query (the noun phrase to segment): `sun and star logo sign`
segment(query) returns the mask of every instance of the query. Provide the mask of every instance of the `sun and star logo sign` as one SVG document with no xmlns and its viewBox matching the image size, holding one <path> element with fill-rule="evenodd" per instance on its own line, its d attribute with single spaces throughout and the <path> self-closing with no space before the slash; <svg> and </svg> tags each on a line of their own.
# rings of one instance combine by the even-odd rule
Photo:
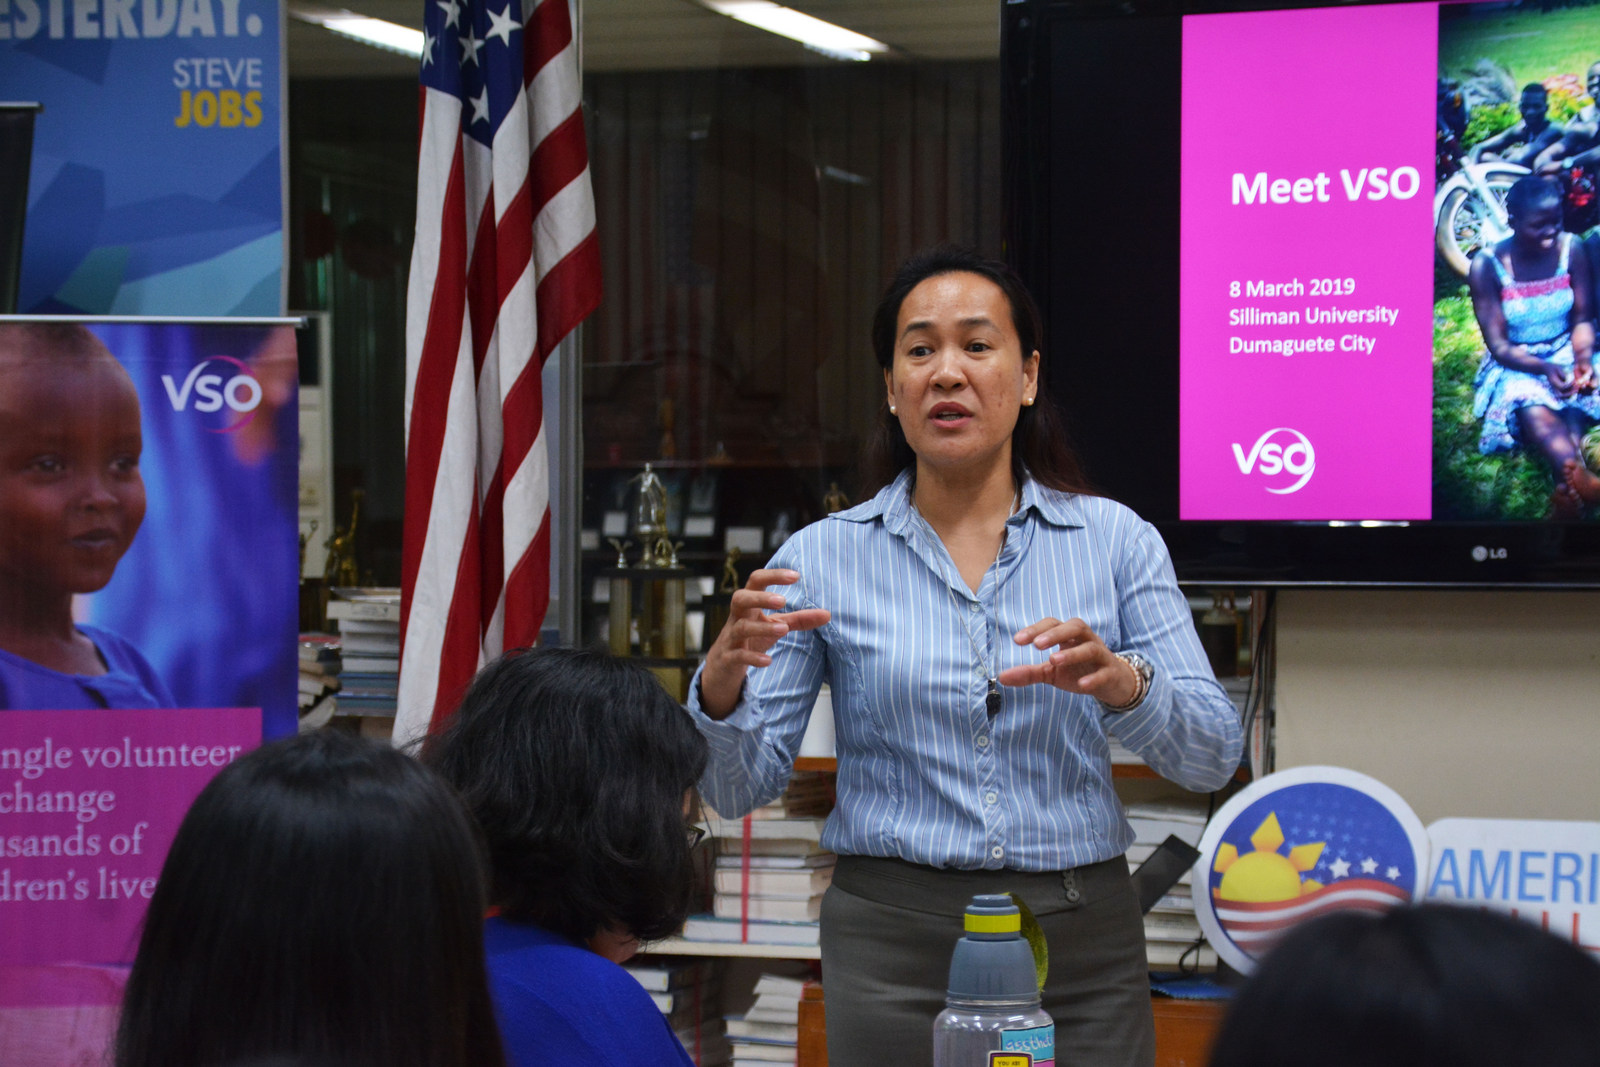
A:
<svg viewBox="0 0 1600 1067">
<path fill-rule="evenodd" d="M 1326 911 L 1350 908 L 1377 910 L 1412 899 L 1426 854 L 1426 836 L 1418 819 L 1391 790 L 1354 772 L 1336 768 L 1300 768 L 1261 779 L 1231 799 L 1213 819 L 1201 841 L 1201 866 L 1196 867 L 1195 906 L 1208 939 L 1230 966 L 1244 971 L 1292 925 Z M 1198 882 L 1199 871 L 1205 871 L 1205 890 Z"/>
</svg>

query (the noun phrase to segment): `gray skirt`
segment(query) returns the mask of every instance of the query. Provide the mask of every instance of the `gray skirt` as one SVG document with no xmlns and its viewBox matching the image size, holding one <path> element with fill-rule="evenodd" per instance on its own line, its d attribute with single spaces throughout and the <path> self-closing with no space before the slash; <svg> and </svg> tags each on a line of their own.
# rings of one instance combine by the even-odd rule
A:
<svg viewBox="0 0 1600 1067">
<path fill-rule="evenodd" d="M 1123 857 L 1062 872 L 1039 873 L 943 870 L 893 859 L 840 856 L 832 884 L 821 904 L 822 974 L 830 1067 L 880 1067 L 885 1064 L 930 1065 L 933 1021 L 943 1008 L 951 952 L 962 931 L 964 909 L 974 894 L 1014 892 L 1026 902 L 1039 921 L 1051 953 L 1043 1006 L 1056 1022 L 1056 1063 L 1075 1067 L 1149 1067 L 1154 1061 L 1154 1034 L 1142 917 Z"/>
</svg>

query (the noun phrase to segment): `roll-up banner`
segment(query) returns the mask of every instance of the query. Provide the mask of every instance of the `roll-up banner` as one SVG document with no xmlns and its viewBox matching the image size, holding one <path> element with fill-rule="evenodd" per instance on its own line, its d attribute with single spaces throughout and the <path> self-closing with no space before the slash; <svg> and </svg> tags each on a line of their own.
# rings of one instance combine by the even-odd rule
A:
<svg viewBox="0 0 1600 1067">
<path fill-rule="evenodd" d="M 36 119 L 17 310 L 23 313 L 207 316 L 269 316 L 283 314 L 284 206 L 282 11 L 274 0 L 72 0 L 10 0 L 0 4 L 0 100 L 42 103 Z"/>
<path fill-rule="evenodd" d="M 100 1063 L 85 1053 L 106 1046 L 144 912 L 166 852 L 190 801 L 213 775 L 263 738 L 291 733 L 297 723 L 297 358 L 293 320 L 125 321 L 0 317 L 0 1064 Z"/>
</svg>

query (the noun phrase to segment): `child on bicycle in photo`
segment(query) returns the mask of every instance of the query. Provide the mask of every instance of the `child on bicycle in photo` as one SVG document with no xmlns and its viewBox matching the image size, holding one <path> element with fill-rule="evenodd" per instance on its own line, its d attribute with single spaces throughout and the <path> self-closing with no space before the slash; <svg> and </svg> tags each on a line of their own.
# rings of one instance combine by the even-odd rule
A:
<svg viewBox="0 0 1600 1067">
<path fill-rule="evenodd" d="M 0 323 L 0 709 L 38 709 L 174 706 L 173 697 L 140 652 L 113 632 L 74 621 L 73 597 L 105 588 L 136 535 L 145 514 L 145 490 L 139 467 L 142 439 L 139 398 L 128 372 L 84 325 L 59 323 Z"/>
</svg>

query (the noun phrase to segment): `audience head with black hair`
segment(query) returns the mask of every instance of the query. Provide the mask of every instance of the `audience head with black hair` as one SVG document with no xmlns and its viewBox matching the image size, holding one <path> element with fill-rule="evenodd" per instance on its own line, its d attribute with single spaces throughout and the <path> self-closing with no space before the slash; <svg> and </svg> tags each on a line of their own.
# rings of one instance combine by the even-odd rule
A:
<svg viewBox="0 0 1600 1067">
<path fill-rule="evenodd" d="M 1306 922 L 1289 933 L 1248 980 L 1229 1009 L 1211 1055 L 1210 1067 L 1465 1067 L 1600 1064 L 1600 964 L 1573 944 L 1522 920 L 1461 905 L 1425 904 L 1393 908 L 1383 913 L 1343 911 Z"/>
<path fill-rule="evenodd" d="M 660 939 L 677 931 L 690 910 L 692 886 L 691 848 L 685 824 L 685 806 L 707 761 L 707 747 L 688 715 L 646 669 L 600 651 L 550 648 L 509 652 L 479 672 L 445 731 L 426 741 L 422 758 L 457 789 L 484 833 L 493 875 L 491 899 L 503 919 L 538 926 L 620 961 L 641 941 Z"/>
<path fill-rule="evenodd" d="M 182 823 L 158 879 L 127 986 L 116 1046 L 116 1067 L 212 1067 L 219 1064 L 288 1062 L 346 1067 L 491 1067 L 504 1061 L 486 981 L 481 925 L 485 902 L 483 862 L 473 824 L 448 786 L 411 758 L 383 744 L 332 731 L 320 731 L 268 744 L 223 769 L 201 792 Z"/>
</svg>

